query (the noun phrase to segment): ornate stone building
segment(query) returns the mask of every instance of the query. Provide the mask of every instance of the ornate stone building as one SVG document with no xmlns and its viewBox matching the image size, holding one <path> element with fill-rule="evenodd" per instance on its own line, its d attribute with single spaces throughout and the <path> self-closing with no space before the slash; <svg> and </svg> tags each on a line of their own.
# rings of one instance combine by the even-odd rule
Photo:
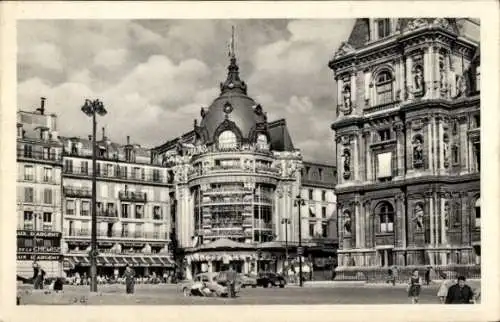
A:
<svg viewBox="0 0 500 322">
<path fill-rule="evenodd" d="M 479 24 L 473 20 L 463 19 L 420 18 L 416 19 L 368 19 L 357 19 L 348 40 L 342 44 L 328 65 L 334 71 L 338 94 L 337 117 L 331 128 L 335 131 L 338 172 L 337 188 L 339 228 L 338 271 L 361 270 L 371 267 L 429 265 L 479 264 L 480 255 L 480 80 Z"/>
<path fill-rule="evenodd" d="M 220 86 L 221 93 L 208 108 L 201 108 L 201 122 L 195 120 L 193 130 L 154 149 L 153 154 L 153 163 L 160 163 L 172 169 L 174 174 L 171 198 L 176 200 L 172 215 L 173 232 L 184 260 L 185 273 L 188 278 L 200 271 L 219 271 L 223 264 L 230 264 L 238 271 L 248 273 L 262 268 L 280 271 L 286 267 L 285 254 L 296 254 L 299 233 L 298 226 L 299 216 L 293 202 L 302 189 L 301 173 L 304 163 L 300 151 L 293 146 L 284 120 L 269 122 L 262 106 L 247 95 L 247 85 L 240 79 L 236 56 L 232 53 L 227 78 Z M 323 203 L 325 225 L 314 223 L 319 227 L 313 227 L 313 237 L 309 236 L 308 221 L 309 214 L 308 205 L 302 208 L 302 236 L 307 250 L 319 246 L 318 239 L 334 239 L 327 226 L 322 233 L 320 228 L 329 224 L 331 216 L 335 215 L 333 189 L 335 181 L 335 167 L 322 165 L 323 176 L 309 181 L 325 191 Z"/>
<path fill-rule="evenodd" d="M 62 158 L 62 144 L 57 136 L 56 115 L 46 113 L 45 98 L 42 98 L 40 107 L 33 111 L 18 111 L 17 116 L 17 267 L 17 274 L 26 277 L 32 277 L 33 272 L 32 265 L 35 259 L 49 275 L 60 275 L 62 270 L 61 237 L 62 220 L 61 209 L 61 180 Z"/>
</svg>

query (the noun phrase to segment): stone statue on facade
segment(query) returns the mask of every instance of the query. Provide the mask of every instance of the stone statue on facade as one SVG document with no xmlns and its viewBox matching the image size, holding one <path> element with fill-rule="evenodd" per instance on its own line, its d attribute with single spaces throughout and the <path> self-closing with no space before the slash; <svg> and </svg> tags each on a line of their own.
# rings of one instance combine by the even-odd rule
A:
<svg viewBox="0 0 500 322">
<path fill-rule="evenodd" d="M 350 176 L 350 154 L 349 150 L 345 149 L 344 152 L 343 156 L 344 160 L 343 165 L 344 173 L 343 175 L 345 179 L 348 179 Z"/>
<path fill-rule="evenodd" d="M 449 228 L 450 216 L 450 210 L 449 203 L 450 202 L 446 201 L 444 207 L 444 218 L 445 226 L 444 224 L 445 229 L 447 229 Z"/>
<path fill-rule="evenodd" d="M 418 66 L 415 67 L 414 72 L 414 90 L 417 92 L 422 92 L 424 89 L 424 82 L 423 71 L 422 67 L 418 65 Z"/>
<path fill-rule="evenodd" d="M 349 212 L 350 211 L 345 211 L 344 214 L 344 232 L 347 234 L 351 234 L 351 216 Z"/>
<path fill-rule="evenodd" d="M 421 167 L 423 163 L 423 144 L 422 139 L 418 136 L 417 136 L 414 141 L 413 154 L 413 164 L 415 168 Z"/>
<path fill-rule="evenodd" d="M 456 93 L 457 93 L 456 97 L 461 97 L 466 95 L 467 87 L 466 81 L 464 76 L 463 75 L 459 75 L 457 78 L 456 85 Z"/>
<path fill-rule="evenodd" d="M 419 203 L 417 206 L 416 204 L 414 211 L 413 220 L 415 221 L 417 229 L 419 232 L 423 231 L 424 227 L 423 219 L 424 215 L 424 212 L 422 207 Z"/>
<path fill-rule="evenodd" d="M 343 95 L 343 111 L 344 115 L 348 115 L 351 114 L 352 110 L 351 91 L 350 87 L 349 86 L 345 86 L 344 88 Z"/>
</svg>

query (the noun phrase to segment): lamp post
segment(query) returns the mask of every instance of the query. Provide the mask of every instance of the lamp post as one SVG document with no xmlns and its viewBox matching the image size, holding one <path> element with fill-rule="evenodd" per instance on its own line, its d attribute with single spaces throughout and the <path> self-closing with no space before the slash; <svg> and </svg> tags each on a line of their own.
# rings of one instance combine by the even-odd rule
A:
<svg viewBox="0 0 500 322">
<path fill-rule="evenodd" d="M 285 225 L 285 262 L 287 265 L 288 261 L 288 230 L 289 218 L 282 218 L 281 223 Z"/>
<path fill-rule="evenodd" d="M 302 269 L 302 257 L 303 253 L 302 244 L 302 240 L 301 233 L 302 235 L 301 214 L 301 207 L 305 205 L 305 201 L 299 194 L 294 202 L 294 207 L 298 207 L 298 215 L 299 219 L 298 226 L 299 234 L 297 254 L 299 257 L 299 284 L 301 288 L 303 286 Z"/>
<path fill-rule="evenodd" d="M 89 255 L 90 259 L 90 275 L 91 279 L 90 288 L 90 292 L 97 292 L 97 257 L 98 253 L 97 248 L 97 216 L 96 193 L 96 141 L 96 128 L 97 124 L 96 119 L 96 115 L 102 116 L 106 115 L 107 112 L 102 102 L 98 99 L 94 100 L 85 99 L 85 102 L 81 109 L 83 113 L 92 118 L 92 191 L 92 195 L 91 230 L 91 250 Z"/>
</svg>

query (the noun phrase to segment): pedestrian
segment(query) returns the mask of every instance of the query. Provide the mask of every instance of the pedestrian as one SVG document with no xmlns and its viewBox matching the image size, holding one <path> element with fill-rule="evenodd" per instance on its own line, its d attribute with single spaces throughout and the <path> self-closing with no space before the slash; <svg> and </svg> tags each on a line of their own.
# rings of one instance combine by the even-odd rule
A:
<svg viewBox="0 0 500 322">
<path fill-rule="evenodd" d="M 40 267 L 38 263 L 35 258 L 32 265 L 33 271 L 33 279 L 32 277 L 33 285 L 34 289 L 38 289 L 39 277 L 39 275 Z"/>
<path fill-rule="evenodd" d="M 422 281 L 421 277 L 419 275 L 419 271 L 416 269 L 414 269 L 410 278 L 408 282 L 408 295 L 411 299 L 412 300 L 412 304 L 417 304 L 419 301 L 419 297 L 421 289 Z"/>
<path fill-rule="evenodd" d="M 126 294 L 133 294 L 134 292 L 135 277 L 135 273 L 133 269 L 128 265 L 127 265 L 124 273 L 124 277 L 126 286 Z"/>
<path fill-rule="evenodd" d="M 466 285 L 466 278 L 463 276 L 459 276 L 456 284 L 452 285 L 448 290 L 445 303 L 448 304 L 470 304 L 474 303 L 474 293 L 470 286 Z"/>
<path fill-rule="evenodd" d="M 236 283 L 237 275 L 232 266 L 230 264 L 229 268 L 229 272 L 228 270 L 227 278 L 229 287 L 229 294 L 231 298 L 237 297 L 236 296 L 235 285 Z"/>
<path fill-rule="evenodd" d="M 446 300 L 447 294 L 448 294 L 449 282 L 447 279 L 447 275 L 441 272 L 440 277 L 442 279 L 441 284 L 438 291 L 437 295 L 439 299 L 441 304 L 444 304 Z"/>
<path fill-rule="evenodd" d="M 432 267 L 430 266 L 428 266 L 425 273 L 425 279 L 426 285 L 429 285 L 430 283 L 430 279 L 431 271 Z"/>
</svg>

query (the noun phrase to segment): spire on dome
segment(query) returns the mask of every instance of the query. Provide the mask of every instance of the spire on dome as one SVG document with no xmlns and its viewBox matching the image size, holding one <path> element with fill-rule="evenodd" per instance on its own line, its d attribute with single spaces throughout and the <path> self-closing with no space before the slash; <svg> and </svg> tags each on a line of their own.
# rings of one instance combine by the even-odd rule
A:
<svg viewBox="0 0 500 322">
<path fill-rule="evenodd" d="M 230 59 L 230 63 L 228 67 L 228 71 L 227 78 L 225 82 L 220 84 L 221 89 L 221 93 L 224 93 L 228 91 L 239 91 L 245 94 L 247 93 L 247 88 L 245 82 L 239 78 L 239 68 L 237 62 L 235 51 L 235 29 L 232 25 L 232 33 L 231 38 L 229 46 L 228 44 L 229 50 L 228 55 Z"/>
</svg>

